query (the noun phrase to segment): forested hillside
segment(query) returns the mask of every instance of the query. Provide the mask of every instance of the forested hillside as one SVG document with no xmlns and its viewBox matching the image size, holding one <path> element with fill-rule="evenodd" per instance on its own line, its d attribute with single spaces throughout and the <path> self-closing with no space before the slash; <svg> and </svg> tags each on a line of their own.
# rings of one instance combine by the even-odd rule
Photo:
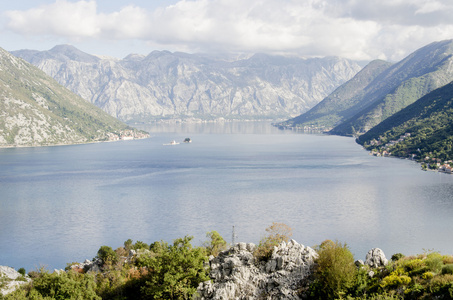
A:
<svg viewBox="0 0 453 300">
<path fill-rule="evenodd" d="M 364 134 L 358 137 L 357 141 L 368 149 L 381 153 L 385 151 L 389 152 L 393 155 L 405 157 L 412 156 L 420 160 L 425 160 L 426 157 L 430 157 L 429 163 L 434 158 L 437 165 L 437 158 L 441 161 L 453 160 L 453 151 L 452 147 L 453 139 L 453 82 L 426 95 L 411 105 L 390 117 Z"/>
</svg>

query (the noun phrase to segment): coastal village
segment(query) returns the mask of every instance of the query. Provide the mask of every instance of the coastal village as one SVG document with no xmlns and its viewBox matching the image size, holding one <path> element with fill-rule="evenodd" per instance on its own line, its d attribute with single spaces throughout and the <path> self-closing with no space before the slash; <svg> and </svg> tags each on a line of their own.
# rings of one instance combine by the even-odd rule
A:
<svg viewBox="0 0 453 300">
<path fill-rule="evenodd" d="M 405 140 L 407 138 L 411 136 L 410 132 L 400 136 L 398 140 L 392 140 L 387 143 L 382 145 L 381 141 L 374 139 L 370 142 L 370 146 L 380 146 L 379 148 L 371 150 L 370 155 L 381 157 L 379 156 L 387 157 L 392 156 L 391 148 Z M 421 161 L 423 170 L 435 170 L 446 173 L 451 174 L 453 173 L 453 160 L 443 161 L 438 158 L 426 156 Z M 411 154 L 408 158 L 415 161 L 417 154 Z"/>
<path fill-rule="evenodd" d="M 145 132 L 132 129 L 126 129 L 128 130 L 123 130 L 119 132 L 112 133 L 112 132 L 107 133 L 108 139 L 108 141 L 130 140 L 148 138 L 149 134 Z"/>
</svg>

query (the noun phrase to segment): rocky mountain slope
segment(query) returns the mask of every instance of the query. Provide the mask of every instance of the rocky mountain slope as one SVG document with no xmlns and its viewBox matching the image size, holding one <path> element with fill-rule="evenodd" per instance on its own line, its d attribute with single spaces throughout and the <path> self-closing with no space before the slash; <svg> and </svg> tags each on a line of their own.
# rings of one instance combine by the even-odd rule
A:
<svg viewBox="0 0 453 300">
<path fill-rule="evenodd" d="M 329 133 L 343 135 L 363 134 L 374 126 L 433 90 L 442 86 L 453 80 L 453 39 L 439 42 L 434 42 L 416 51 L 401 61 L 390 66 L 383 62 L 372 62 L 351 80 L 337 89 L 310 111 L 294 119 L 287 122 L 288 126 L 307 126 L 315 125 L 319 127 L 328 127 L 339 122 Z"/>
<path fill-rule="evenodd" d="M 305 59 L 257 54 L 247 59 L 237 60 L 226 60 L 203 55 L 155 51 L 146 56 L 130 55 L 122 60 L 103 58 L 87 54 L 71 46 L 61 45 L 47 51 L 22 50 L 11 52 L 37 66 L 60 83 L 113 116 L 127 122 L 148 122 L 155 119 L 176 118 L 189 118 L 212 119 L 220 118 L 241 119 L 269 119 L 286 118 L 298 115 L 308 110 L 319 102 L 336 88 L 354 76 L 361 68 L 357 63 L 336 57 Z"/>
<path fill-rule="evenodd" d="M 147 135 L 134 130 L 73 93 L 60 85 L 54 80 L 36 67 L 0 48 L 0 147 L 49 145 L 82 143 L 118 139 L 123 135 L 128 135 L 129 138 Z"/>
<path fill-rule="evenodd" d="M 347 135 L 360 134 L 365 132 L 408 105 L 411 104 L 433 90 L 446 84 L 453 80 L 453 40 L 432 43 L 416 51 L 401 61 L 393 65 L 383 72 L 365 88 L 365 92 L 359 103 L 354 107 L 358 112 L 349 119 L 343 122 L 331 130 L 331 134 Z"/>
<path fill-rule="evenodd" d="M 357 111 L 356 106 L 362 99 L 364 95 L 366 87 L 380 74 L 391 66 L 390 62 L 380 60 L 376 60 L 371 62 L 366 66 L 350 80 L 338 88 L 309 111 L 297 117 L 281 123 L 280 125 L 286 127 L 293 127 L 317 130 L 326 130 L 330 129 L 353 116 Z"/>
</svg>

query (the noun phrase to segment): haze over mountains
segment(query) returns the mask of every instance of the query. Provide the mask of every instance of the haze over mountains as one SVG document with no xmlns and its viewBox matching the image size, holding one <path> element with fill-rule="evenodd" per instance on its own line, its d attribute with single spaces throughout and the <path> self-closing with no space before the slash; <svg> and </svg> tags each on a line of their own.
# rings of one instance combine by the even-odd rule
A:
<svg viewBox="0 0 453 300">
<path fill-rule="evenodd" d="M 130 55 L 121 60 L 99 57 L 85 53 L 71 46 L 61 44 L 48 51 L 23 50 L 11 52 L 37 66 L 60 83 L 113 116 L 125 122 L 148 122 L 158 119 L 175 118 L 179 119 L 196 118 L 207 120 L 220 118 L 249 120 L 260 119 L 286 119 L 300 114 L 310 109 L 324 98 L 336 88 L 353 77 L 361 68 L 356 62 L 336 57 L 305 59 L 257 54 L 249 58 L 240 60 L 226 60 L 204 55 L 155 51 L 146 56 Z"/>
<path fill-rule="evenodd" d="M 0 48 L 0 147 L 11 146 L 34 146 L 81 143 L 119 139 L 124 134 L 130 137 L 144 137 L 146 134 L 133 129 L 99 109 L 60 85 L 56 81 L 34 66 Z"/>
<path fill-rule="evenodd" d="M 333 134 L 344 135 L 362 134 L 403 108 L 430 92 L 452 81 L 453 77 L 453 40 L 432 43 L 416 51 L 401 61 L 390 66 L 386 63 L 378 61 L 373 61 L 352 79 L 340 87 L 327 97 L 309 112 L 284 123 L 285 126 L 308 127 L 313 126 L 324 129 L 335 127 L 329 131 Z"/>
</svg>

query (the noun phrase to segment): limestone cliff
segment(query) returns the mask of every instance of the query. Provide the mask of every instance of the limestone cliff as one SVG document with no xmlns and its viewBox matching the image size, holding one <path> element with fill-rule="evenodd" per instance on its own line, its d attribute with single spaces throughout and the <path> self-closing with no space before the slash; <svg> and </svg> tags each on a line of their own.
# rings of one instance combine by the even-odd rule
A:
<svg viewBox="0 0 453 300">
<path fill-rule="evenodd" d="M 144 121 L 166 118 L 189 118 L 212 119 L 220 118 L 243 119 L 272 119 L 293 117 L 306 111 L 318 103 L 337 87 L 351 78 L 361 69 L 359 65 L 352 61 L 336 57 L 305 59 L 257 54 L 247 59 L 221 59 L 205 55 L 163 51 L 154 51 L 147 56 L 129 55 L 123 59 L 101 58 L 83 52 L 71 46 L 64 45 L 55 47 L 48 51 L 23 50 L 11 52 L 37 66 L 60 83 L 113 116 L 127 122 Z"/>
</svg>

